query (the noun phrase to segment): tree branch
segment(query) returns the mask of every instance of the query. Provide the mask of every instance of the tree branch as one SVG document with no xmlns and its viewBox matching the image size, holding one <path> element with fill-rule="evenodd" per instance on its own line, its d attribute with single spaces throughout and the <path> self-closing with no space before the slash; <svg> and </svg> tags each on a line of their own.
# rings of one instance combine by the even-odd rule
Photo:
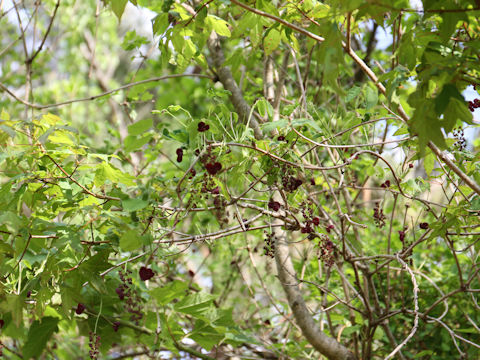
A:
<svg viewBox="0 0 480 360">
<path fill-rule="evenodd" d="M 299 283 L 295 276 L 295 272 L 289 251 L 288 242 L 287 244 L 285 233 L 278 235 L 275 244 L 275 257 L 279 278 L 282 286 L 287 296 L 288 301 L 294 315 L 297 323 L 302 330 L 303 334 L 314 348 L 327 357 L 332 360 L 354 360 L 355 356 L 345 347 L 338 342 L 333 338 L 329 337 L 322 332 L 317 324 L 313 319 L 306 305 L 299 288 Z"/>
<path fill-rule="evenodd" d="M 212 32 L 207 42 L 208 47 L 211 53 L 211 61 L 220 81 L 226 90 L 230 91 L 231 94 L 230 99 L 234 108 L 238 115 L 241 122 L 248 125 L 253 129 L 255 138 L 258 139 L 264 138 L 262 132 L 256 119 L 252 117 L 252 110 L 245 100 L 241 91 L 234 79 L 230 68 L 223 66 L 224 60 L 224 56 L 218 35 L 214 32 Z"/>
</svg>

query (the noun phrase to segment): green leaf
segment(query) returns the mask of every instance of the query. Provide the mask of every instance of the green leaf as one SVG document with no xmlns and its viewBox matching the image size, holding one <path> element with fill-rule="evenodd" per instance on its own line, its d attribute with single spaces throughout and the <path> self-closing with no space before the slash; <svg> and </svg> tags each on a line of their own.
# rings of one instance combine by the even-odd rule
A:
<svg viewBox="0 0 480 360">
<path fill-rule="evenodd" d="M 208 294 L 204 292 L 199 292 L 185 297 L 174 306 L 177 311 L 194 316 L 195 317 L 200 318 L 207 313 L 212 305 L 215 296 Z"/>
<path fill-rule="evenodd" d="M 58 326 L 59 319 L 55 317 L 45 317 L 40 320 L 42 321 L 35 320 L 30 327 L 27 339 L 22 352 L 25 359 L 35 358 L 41 355 L 49 339 L 51 338 L 52 334 L 58 330 Z"/>
<path fill-rule="evenodd" d="M 92 276 L 92 273 L 96 275 L 107 269 L 111 267 L 111 266 L 108 262 L 109 251 L 104 250 L 99 252 L 95 255 L 91 257 L 80 265 L 80 269 L 84 272 L 83 273 L 89 275 L 87 276 Z"/>
<path fill-rule="evenodd" d="M 430 175 L 434 168 L 435 160 L 436 159 L 434 154 L 430 152 L 427 156 L 425 156 L 423 164 L 424 164 L 425 172 L 426 170 L 427 175 Z"/>
<path fill-rule="evenodd" d="M 216 329 L 208 325 L 206 325 L 195 329 L 195 331 L 188 336 L 200 345 L 208 351 L 209 351 L 216 345 L 224 338 L 224 334 L 220 334 Z"/>
<path fill-rule="evenodd" d="M 457 22 L 461 20 L 461 19 L 466 17 L 462 14 L 460 13 L 456 13 L 446 12 L 441 14 L 441 18 L 442 16 L 442 22 L 440 26 L 440 36 L 442 40 L 443 41 L 447 41 L 455 30 Z"/>
<path fill-rule="evenodd" d="M 189 283 L 177 280 L 175 280 L 162 287 L 153 289 L 150 293 L 156 300 L 160 305 L 165 305 L 169 303 L 176 298 L 184 297 L 186 291 L 188 288 L 188 284 Z"/>
<path fill-rule="evenodd" d="M 131 212 L 135 211 L 140 210 L 148 206 L 149 202 L 141 199 L 125 199 L 127 200 L 122 200 L 122 206 L 125 211 Z"/>
<path fill-rule="evenodd" d="M 414 134 L 418 135 L 420 152 L 422 155 L 429 140 L 433 141 L 438 146 L 443 149 L 445 149 L 446 145 L 443 134 L 441 130 L 441 123 L 434 114 L 433 106 L 431 106 L 431 102 L 424 102 L 423 106 L 417 107 L 410 121 L 411 128 Z"/>
<path fill-rule="evenodd" d="M 124 251 L 129 252 L 127 251 L 132 251 L 137 249 L 143 245 L 142 237 L 139 235 L 137 231 L 133 230 L 128 230 L 121 236 L 120 241 L 120 248 Z"/>
<path fill-rule="evenodd" d="M 269 55 L 279 46 L 281 38 L 281 34 L 278 30 L 274 29 L 270 29 L 267 33 L 264 39 L 264 47 L 265 55 Z"/>
<path fill-rule="evenodd" d="M 365 105 L 367 110 L 368 110 L 374 107 L 378 102 L 378 92 L 376 88 L 372 88 L 371 86 L 367 86 L 365 90 Z"/>
<path fill-rule="evenodd" d="M 361 87 L 355 85 L 349 89 L 346 96 L 345 101 L 347 103 L 358 97 L 361 91 Z"/>
<path fill-rule="evenodd" d="M 167 29 L 169 25 L 168 17 L 168 13 L 162 13 L 158 15 L 152 20 L 152 29 L 154 34 L 157 35 L 162 35 Z"/>
<path fill-rule="evenodd" d="M 20 217 L 16 214 L 10 211 L 6 211 L 4 212 L 0 212 L 0 226 L 5 225 L 7 229 L 13 233 L 17 233 L 20 228 L 22 227 L 23 223 L 22 218 Z"/>
<path fill-rule="evenodd" d="M 266 99 L 262 98 L 257 103 L 257 107 L 260 114 L 260 115 L 264 117 L 268 115 L 270 117 L 274 116 L 273 115 L 273 108 L 271 104 Z"/>
<path fill-rule="evenodd" d="M 284 119 L 283 119 L 273 122 L 272 121 L 262 124 L 262 130 L 267 133 L 270 132 L 275 129 L 280 129 L 284 128 L 288 126 L 288 120 Z"/>
<path fill-rule="evenodd" d="M 417 354 L 414 356 L 413 355 L 413 359 L 418 359 L 424 356 L 429 356 L 430 359 L 430 356 L 434 354 L 434 351 L 430 350 L 424 350 L 422 351 L 421 351 Z"/>
<path fill-rule="evenodd" d="M 122 16 L 128 0 L 111 0 L 111 6 L 113 11 L 117 17 L 119 22 Z"/>
<path fill-rule="evenodd" d="M 128 153 L 139 149 L 149 142 L 153 136 L 153 134 L 149 133 L 148 133 L 141 137 L 138 137 L 130 135 L 125 138 L 124 143 L 125 151 Z"/>
<path fill-rule="evenodd" d="M 462 96 L 462 100 L 455 98 L 451 98 L 446 109 L 444 113 L 443 123 L 443 127 L 447 133 L 451 131 L 456 125 L 457 121 L 463 122 L 469 124 L 473 124 L 472 120 L 473 116 L 465 102 Z"/>
<path fill-rule="evenodd" d="M 476 195 L 474 199 L 472 199 L 471 204 L 471 209 L 474 210 L 480 210 L 480 196 Z"/>
<path fill-rule="evenodd" d="M 205 20 L 206 25 L 207 25 L 210 30 L 214 30 L 217 34 L 221 36 L 230 37 L 231 33 L 228 27 L 228 23 L 224 20 L 212 15 L 208 15 Z"/>
<path fill-rule="evenodd" d="M 117 169 L 108 163 L 103 161 L 98 167 L 95 176 L 95 185 L 100 186 L 104 184 L 107 179 L 111 181 L 112 183 L 116 183 L 120 182 L 128 186 L 131 186 L 135 184 L 134 179 L 136 178 L 131 175 L 123 172 Z"/>
<path fill-rule="evenodd" d="M 439 115 L 443 114 L 449 104 L 450 98 L 455 98 L 465 103 L 464 98 L 455 86 L 451 84 L 444 85 L 442 90 L 435 99 L 435 110 L 438 116 Z"/>
</svg>

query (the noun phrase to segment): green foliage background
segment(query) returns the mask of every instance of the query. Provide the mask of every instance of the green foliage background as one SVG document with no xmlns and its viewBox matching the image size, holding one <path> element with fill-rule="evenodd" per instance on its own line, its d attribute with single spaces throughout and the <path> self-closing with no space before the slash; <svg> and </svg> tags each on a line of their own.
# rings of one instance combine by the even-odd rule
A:
<svg viewBox="0 0 480 360">
<path fill-rule="evenodd" d="M 322 331 L 341 342 L 360 359 L 383 359 L 413 332 L 398 358 L 432 359 L 479 358 L 479 265 L 480 159 L 477 138 L 460 148 L 451 131 L 458 128 L 479 134 L 463 94 L 468 87 L 479 83 L 480 11 L 476 1 L 424 0 L 422 10 L 412 9 L 409 1 L 250 1 L 240 6 L 238 1 L 57 1 L 46 0 L 37 5 L 32 1 L 1 5 L 0 194 L 0 339 L 5 358 L 88 358 L 90 334 L 100 335 L 98 358 L 113 359 L 125 355 L 158 358 L 227 358 L 312 359 L 320 356 L 299 330 L 277 276 L 275 261 L 264 255 L 265 239 L 276 227 L 287 233 L 303 296 Z M 249 119 L 243 120 L 222 81 L 207 40 L 214 31 L 220 37 L 224 59 L 250 108 Z M 396 39 L 387 49 L 376 48 L 377 26 Z M 321 254 L 328 239 L 335 246 L 333 267 Z M 152 269 L 156 275 L 146 282 L 138 275 L 141 267 Z M 289 192 L 284 183 L 287 178 L 302 180 L 299 188 Z M 264 137 L 255 138 L 251 119 L 258 121 Z M 375 206 L 385 215 L 384 226 L 373 218 Z M 221 171 L 210 174 L 207 163 L 221 162 Z M 281 212 L 271 209 L 274 196 L 281 196 Z M 124 286 L 132 304 L 119 298 L 118 289 Z M 319 219 L 311 233 L 302 231 L 313 218 Z M 80 302 L 87 308 L 81 315 L 74 312 Z M 209 124 L 209 131 L 199 131 L 199 122 Z M 177 149 L 183 149 L 183 161 L 177 162 Z M 412 274 L 420 290 L 416 297 Z M 365 73 L 364 62 L 375 78 Z M 134 318 L 137 305 L 141 318 Z M 267 81 L 271 73 L 274 87 Z"/>
</svg>

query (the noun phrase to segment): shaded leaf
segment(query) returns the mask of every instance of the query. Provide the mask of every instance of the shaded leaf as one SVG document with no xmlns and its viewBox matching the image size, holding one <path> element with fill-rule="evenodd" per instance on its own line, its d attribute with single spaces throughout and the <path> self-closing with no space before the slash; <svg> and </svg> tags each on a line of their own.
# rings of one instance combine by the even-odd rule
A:
<svg viewBox="0 0 480 360">
<path fill-rule="evenodd" d="M 23 348 L 23 357 L 26 359 L 35 358 L 41 355 L 49 339 L 51 338 L 52 334 L 58 330 L 58 326 L 59 319 L 55 317 L 45 317 L 40 320 L 42 321 L 35 320 L 30 327 L 27 338 L 26 342 Z"/>
</svg>

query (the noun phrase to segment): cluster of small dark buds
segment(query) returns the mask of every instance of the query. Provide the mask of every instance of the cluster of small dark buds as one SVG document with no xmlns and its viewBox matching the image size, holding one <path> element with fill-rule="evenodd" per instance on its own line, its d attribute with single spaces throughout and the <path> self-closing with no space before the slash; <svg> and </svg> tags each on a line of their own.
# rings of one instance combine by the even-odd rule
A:
<svg viewBox="0 0 480 360">
<path fill-rule="evenodd" d="M 475 111 L 475 109 L 480 107 L 480 99 L 478 98 L 477 98 L 472 101 L 468 101 L 468 106 L 470 111 L 473 112 Z"/>
<path fill-rule="evenodd" d="M 100 341 L 100 336 L 95 333 L 91 332 L 89 334 L 89 349 L 90 347 L 89 355 L 91 359 L 97 359 L 99 353 Z"/>
<path fill-rule="evenodd" d="M 390 180 L 387 180 L 379 186 L 383 187 L 381 188 L 389 188 L 391 184 Z"/>
<path fill-rule="evenodd" d="M 112 323 L 112 327 L 115 332 L 117 332 L 121 324 L 119 321 L 115 321 Z"/>
<path fill-rule="evenodd" d="M 178 148 L 176 151 L 177 157 L 177 162 L 182 162 L 183 158 L 183 150 L 182 148 Z"/>
<path fill-rule="evenodd" d="M 400 241 L 403 243 L 404 243 L 406 234 L 407 233 L 403 230 L 399 230 L 398 232 Z"/>
<path fill-rule="evenodd" d="M 314 231 L 310 223 L 308 222 L 302 227 L 301 228 L 301 233 L 307 234 L 307 233 L 309 234 L 313 232 Z"/>
<path fill-rule="evenodd" d="M 279 202 L 272 200 L 271 199 L 268 203 L 268 208 L 274 211 L 278 211 L 281 207 L 281 204 Z"/>
<path fill-rule="evenodd" d="M 264 242 L 265 242 L 264 247 L 264 255 L 265 255 L 271 258 L 274 258 L 275 248 L 275 236 L 273 233 L 263 232 L 265 233 L 265 237 Z"/>
<path fill-rule="evenodd" d="M 334 230 L 334 225 L 330 224 L 325 228 L 325 229 L 327 233 L 330 233 L 333 228 Z"/>
<path fill-rule="evenodd" d="M 462 128 L 456 128 L 453 130 L 453 134 L 454 136 L 457 140 L 454 144 L 455 147 L 457 147 L 457 149 L 461 151 L 465 149 L 467 145 L 466 138 L 465 140 L 464 132 Z"/>
<path fill-rule="evenodd" d="M 207 147 L 207 154 L 204 154 L 200 159 L 200 161 L 203 165 L 207 171 L 209 175 L 216 175 L 222 168 L 222 163 L 218 162 L 215 154 L 212 154 L 211 147 Z"/>
<path fill-rule="evenodd" d="M 282 184 L 284 188 L 287 192 L 292 192 L 298 189 L 303 183 L 303 181 L 302 180 L 289 175 L 282 177 Z"/>
<path fill-rule="evenodd" d="M 320 223 L 320 219 L 317 217 L 312 217 L 314 218 L 307 219 L 304 225 L 304 226 L 301 227 L 301 233 L 308 234 L 313 233 L 314 231 L 313 226 L 318 226 Z"/>
<path fill-rule="evenodd" d="M 280 141 L 284 141 L 288 143 L 288 140 L 286 140 L 285 136 L 281 135 L 277 137 L 277 140 Z"/>
<path fill-rule="evenodd" d="M 215 216 L 219 222 L 220 223 L 225 225 L 228 224 L 229 220 L 229 213 L 230 212 L 226 211 L 227 201 L 222 197 L 218 195 L 214 195 L 213 204 L 215 208 L 214 213 Z"/>
<path fill-rule="evenodd" d="M 326 235 L 322 235 L 319 242 L 318 247 L 318 259 L 324 261 L 325 265 L 329 267 L 331 267 L 334 263 L 334 245 L 332 241 Z"/>
<path fill-rule="evenodd" d="M 385 224 L 385 221 L 386 217 L 383 212 L 383 210 L 384 209 L 380 208 L 380 203 L 376 203 L 374 210 L 374 215 L 373 213 L 374 221 L 375 223 L 378 228 L 382 228 Z"/>
<path fill-rule="evenodd" d="M 313 218 L 313 210 L 311 205 L 313 205 L 310 203 L 302 202 L 300 205 L 301 210 L 302 214 L 305 219 L 310 219 L 312 216 Z"/>
<path fill-rule="evenodd" d="M 222 169 L 222 165 L 221 163 L 216 161 L 217 162 L 210 162 L 205 164 L 205 167 L 207 171 L 210 175 L 215 175 Z"/>
<path fill-rule="evenodd" d="M 130 320 L 138 325 L 139 321 L 143 318 L 141 299 L 136 289 L 133 288 L 133 283 L 132 279 L 129 275 L 132 271 L 125 271 L 121 270 L 119 274 L 122 284 L 118 287 L 115 290 L 120 299 L 125 301 L 124 306 L 125 311 L 131 314 Z M 140 277 L 144 282 L 154 276 L 154 272 L 152 270 L 145 267 L 141 267 L 139 273 Z"/>
</svg>

